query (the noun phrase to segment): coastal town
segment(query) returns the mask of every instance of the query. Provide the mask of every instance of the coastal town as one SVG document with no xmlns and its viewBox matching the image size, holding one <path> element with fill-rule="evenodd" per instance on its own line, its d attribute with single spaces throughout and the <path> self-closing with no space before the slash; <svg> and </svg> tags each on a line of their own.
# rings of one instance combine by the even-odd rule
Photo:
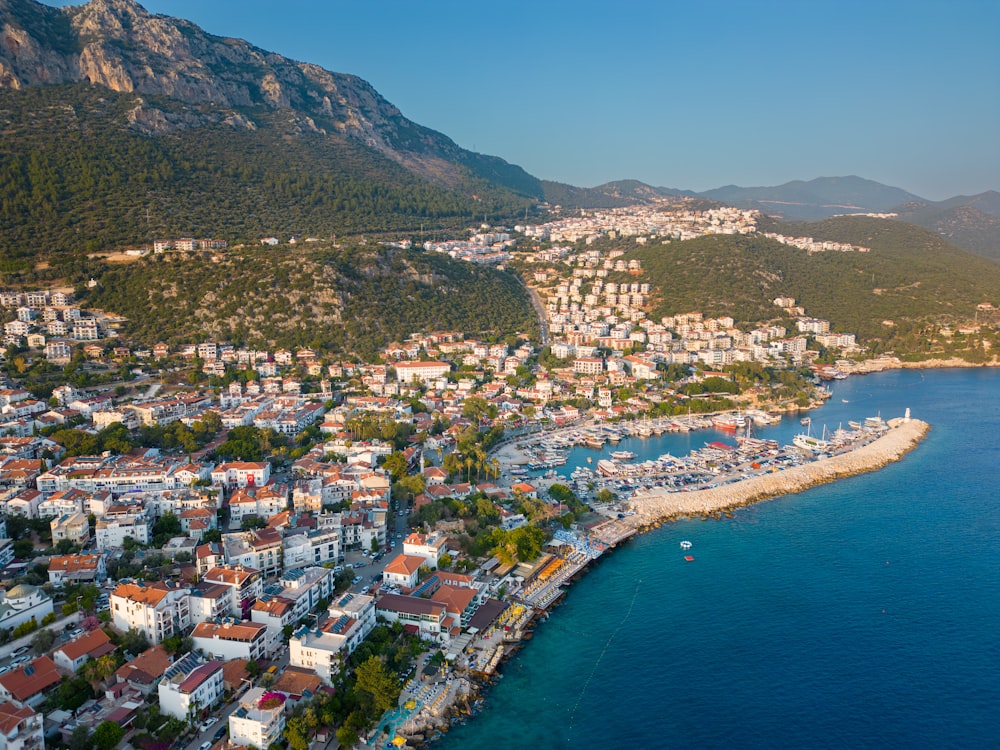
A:
<svg viewBox="0 0 1000 750">
<path fill-rule="evenodd" d="M 823 475 L 796 476 L 896 440 L 903 427 L 874 419 L 786 446 L 751 436 L 751 429 L 821 404 L 829 395 L 821 381 L 892 364 L 862 358 L 852 333 L 834 333 L 790 298 L 775 298 L 776 315 L 794 321 L 795 330 L 771 322 L 741 332 L 731 318 L 707 318 L 696 312 L 647 320 L 648 283 L 609 281 L 616 271 L 642 277 L 639 263 L 582 245 L 551 249 L 531 253 L 528 262 L 546 312 L 544 352 L 529 341 L 473 341 L 459 332 L 422 332 L 383 350 L 380 364 L 335 360 L 312 350 L 258 350 L 217 341 L 135 347 L 122 338 L 123 320 L 75 305 L 68 291 L 5 292 L 0 303 L 15 319 L 4 324 L 8 381 L 0 392 L 1 575 L 8 585 L 0 610 L 0 712 L 22 747 L 110 742 L 148 748 L 170 736 L 178 747 L 267 747 L 280 740 L 291 746 L 420 744 L 474 708 L 491 676 L 588 565 L 636 533 L 677 515 L 705 513 L 826 481 Z M 598 451 L 625 438 L 700 430 L 737 436 L 737 446 L 710 439 L 690 455 L 641 461 L 625 450 L 563 475 L 567 450 L 579 445 Z M 316 720 L 316 708 L 346 687 L 369 696 L 329 725 Z M 735 210 L 700 214 L 691 226 L 748 232 L 750 216 Z M 898 447 L 848 468 L 853 474 L 895 459 L 920 437 L 910 434 Z M 528 231 L 558 238 L 584 238 L 590 222 Z M 507 242 L 503 233 L 473 238 L 481 246 Z M 842 357 L 819 364 L 816 343 Z M 672 224 L 660 228 L 684 236 L 695 230 Z"/>
</svg>

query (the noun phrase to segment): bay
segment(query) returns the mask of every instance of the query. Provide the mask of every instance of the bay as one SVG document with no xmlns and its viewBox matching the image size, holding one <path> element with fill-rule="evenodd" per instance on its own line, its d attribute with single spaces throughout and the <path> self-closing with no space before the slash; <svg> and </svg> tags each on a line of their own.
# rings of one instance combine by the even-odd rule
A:
<svg viewBox="0 0 1000 750">
<path fill-rule="evenodd" d="M 592 567 L 519 653 L 504 665 L 502 679 L 488 691 L 485 708 L 474 719 L 450 731 L 437 745 L 445 750 L 509 747 L 568 748 L 580 745 L 614 747 L 852 747 L 898 746 L 995 747 L 1000 736 L 995 723 L 1000 711 L 1000 647 L 996 638 L 1000 617 L 1000 372 L 979 370 L 892 371 L 835 383 L 831 402 L 812 414 L 814 428 L 874 415 L 901 416 L 906 407 L 933 427 L 927 438 L 901 461 L 876 472 L 740 509 L 730 519 L 681 521 L 636 538 Z M 719 436 L 705 432 L 621 442 L 643 460 L 670 450 L 676 456 Z M 761 433 L 787 442 L 801 427 L 796 418 Z M 685 563 L 679 541 L 692 540 L 694 561 Z M 586 457 L 575 450 L 566 471 Z"/>
</svg>

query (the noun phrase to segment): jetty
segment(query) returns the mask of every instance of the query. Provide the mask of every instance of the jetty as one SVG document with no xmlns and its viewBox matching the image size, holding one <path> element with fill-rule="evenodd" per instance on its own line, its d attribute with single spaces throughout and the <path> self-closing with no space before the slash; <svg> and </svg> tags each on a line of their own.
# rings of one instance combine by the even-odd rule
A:
<svg viewBox="0 0 1000 750">
<path fill-rule="evenodd" d="M 889 429 L 877 439 L 841 454 L 804 463 L 775 472 L 712 488 L 683 492 L 672 492 L 656 489 L 637 493 L 624 503 L 630 514 L 622 521 L 640 530 L 672 518 L 710 514 L 797 492 L 841 478 L 874 471 L 900 459 L 920 442 L 931 428 L 926 422 L 905 417 L 888 421 Z"/>
</svg>

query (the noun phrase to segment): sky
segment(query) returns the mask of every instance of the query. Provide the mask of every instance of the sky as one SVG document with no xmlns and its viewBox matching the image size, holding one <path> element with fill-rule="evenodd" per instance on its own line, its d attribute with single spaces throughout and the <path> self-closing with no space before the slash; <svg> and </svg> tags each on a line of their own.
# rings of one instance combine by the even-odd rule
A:
<svg viewBox="0 0 1000 750">
<path fill-rule="evenodd" d="M 242 38 L 262 48 L 367 80 L 409 119 L 447 135 L 462 147 L 517 163 L 536 177 L 587 187 L 618 179 L 637 179 L 652 185 L 701 191 L 725 185 L 760 186 L 825 176 L 859 175 L 935 200 L 1000 188 L 1000 3 L 995 0 L 787 0 L 780 2 L 641 0 L 461 0 L 139 0 L 149 11 L 185 18 L 216 35 Z"/>
</svg>

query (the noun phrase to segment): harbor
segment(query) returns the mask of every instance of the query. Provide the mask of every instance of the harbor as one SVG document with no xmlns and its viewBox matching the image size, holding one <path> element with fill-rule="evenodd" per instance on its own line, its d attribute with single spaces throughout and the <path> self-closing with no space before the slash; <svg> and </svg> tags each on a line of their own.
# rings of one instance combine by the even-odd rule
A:
<svg viewBox="0 0 1000 750">
<path fill-rule="evenodd" d="M 769 472 L 740 481 L 690 492 L 668 492 L 656 490 L 637 493 L 625 504 L 634 515 L 626 517 L 628 523 L 639 529 L 682 516 L 715 513 L 775 497 L 800 492 L 811 487 L 845 477 L 874 471 L 901 458 L 918 444 L 931 428 L 926 422 L 905 417 L 890 420 L 877 436 L 835 455 L 825 454 L 814 460 L 800 463 L 778 472 Z"/>
</svg>

